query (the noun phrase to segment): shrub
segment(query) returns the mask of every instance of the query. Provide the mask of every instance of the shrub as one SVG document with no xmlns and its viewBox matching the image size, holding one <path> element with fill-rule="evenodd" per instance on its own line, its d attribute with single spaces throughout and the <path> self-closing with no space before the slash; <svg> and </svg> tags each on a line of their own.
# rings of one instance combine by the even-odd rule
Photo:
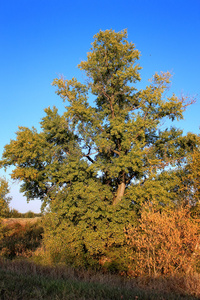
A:
<svg viewBox="0 0 200 300">
<path fill-rule="evenodd" d="M 132 227 L 130 226 L 126 233 L 127 240 L 130 247 L 130 256 L 131 262 L 129 266 L 130 271 L 129 273 L 134 276 L 140 276 L 147 275 L 151 276 L 160 275 L 172 275 L 178 272 L 188 272 L 195 269 L 194 268 L 200 256 L 199 237 L 199 223 L 200 219 L 192 219 L 188 207 L 172 211 L 164 211 L 160 212 L 146 206 L 142 212 L 138 227 Z"/>
<path fill-rule="evenodd" d="M 28 218 L 34 218 L 35 217 L 35 213 L 31 211 L 29 211 L 23 215 L 25 216 L 23 217 Z"/>
<path fill-rule="evenodd" d="M 113 205 L 105 207 L 104 211 L 99 209 L 96 213 L 92 208 L 85 208 L 85 214 L 81 216 L 79 221 L 75 225 L 67 215 L 63 216 L 59 216 L 59 212 L 46 214 L 44 221 L 44 235 L 43 244 L 45 248 L 45 260 L 51 263 L 56 263 L 61 262 L 75 267 L 80 266 L 87 268 L 108 270 L 112 270 L 112 273 L 123 270 L 126 271 L 127 261 L 126 250 L 127 246 L 126 239 L 124 235 L 124 226 L 128 225 L 128 223 L 135 224 L 137 221 L 137 217 L 134 211 L 132 211 L 121 204 L 117 210 Z M 76 212 L 82 212 L 77 207 Z"/>
<path fill-rule="evenodd" d="M 1 228 L 0 254 L 3 257 L 12 259 L 15 257 L 19 256 L 28 257 L 32 256 L 33 253 L 40 244 L 42 239 L 43 229 L 40 223 L 31 224 L 27 223 L 27 224 L 14 223 Z"/>
</svg>

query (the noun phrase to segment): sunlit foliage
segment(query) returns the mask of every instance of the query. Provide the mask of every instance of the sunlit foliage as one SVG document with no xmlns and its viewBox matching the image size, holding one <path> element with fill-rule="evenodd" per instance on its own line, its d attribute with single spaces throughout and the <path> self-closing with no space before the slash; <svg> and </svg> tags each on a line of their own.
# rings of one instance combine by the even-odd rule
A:
<svg viewBox="0 0 200 300">
<path fill-rule="evenodd" d="M 84 71 L 87 80 L 83 83 L 78 82 L 76 78 L 69 80 L 63 77 L 54 79 L 53 85 L 65 104 L 65 111 L 61 116 L 56 107 L 45 109 L 46 116 L 42 119 L 40 132 L 33 128 L 20 127 L 15 140 L 6 145 L 0 165 L 5 167 L 14 166 L 12 173 L 12 178 L 22 181 L 21 190 L 29 199 L 40 198 L 47 210 L 44 240 L 47 248 L 51 252 L 52 260 L 78 261 L 79 264 L 88 265 L 101 261 L 105 257 L 109 260 L 114 260 L 118 256 L 118 263 L 123 265 L 123 257 L 125 241 L 124 230 L 130 223 L 136 225 L 142 203 L 151 203 L 158 209 L 171 209 L 181 203 L 184 199 L 180 197 L 181 181 L 180 171 L 186 164 L 188 155 L 197 149 L 198 140 L 196 135 L 191 133 L 184 136 L 182 131 L 173 126 L 173 121 L 183 119 L 183 114 L 186 108 L 193 100 L 181 98 L 170 92 L 171 76 L 169 72 L 154 75 L 145 89 L 137 90 L 137 84 L 140 80 L 140 67 L 138 63 L 140 54 L 133 43 L 127 40 L 127 31 L 116 32 L 112 30 L 105 30 L 96 34 L 86 61 L 82 61 L 79 65 L 80 70 Z M 164 126 L 166 120 L 169 126 Z"/>
<path fill-rule="evenodd" d="M 9 194 L 9 188 L 8 183 L 4 178 L 0 178 L 0 217 L 6 217 L 8 215 L 9 211 L 9 204 L 11 200 L 11 197 L 7 195 Z"/>
<path fill-rule="evenodd" d="M 200 249 L 199 226 L 200 218 L 196 219 L 191 218 L 188 207 L 167 212 L 165 211 L 155 211 L 153 207 L 149 207 L 146 205 L 143 209 L 139 223 L 137 227 L 130 226 L 126 233 L 128 244 L 132 247 L 132 251 L 129 250 L 130 257 L 132 261 L 129 266 L 129 271 L 132 276 L 142 276 L 147 275 L 152 276 L 169 275 L 173 275 L 177 273 L 186 273 L 192 270 L 194 271 L 198 263 L 200 256 Z"/>
</svg>

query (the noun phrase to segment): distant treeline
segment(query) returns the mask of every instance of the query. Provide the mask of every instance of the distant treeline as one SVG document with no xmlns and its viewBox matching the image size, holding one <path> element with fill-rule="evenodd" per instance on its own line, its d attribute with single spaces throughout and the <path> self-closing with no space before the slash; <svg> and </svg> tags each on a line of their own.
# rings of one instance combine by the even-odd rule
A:
<svg viewBox="0 0 200 300">
<path fill-rule="evenodd" d="M 6 218 L 30 218 L 41 217 L 42 215 L 42 213 L 35 213 L 29 210 L 28 212 L 24 213 L 20 213 L 18 210 L 14 209 L 10 209 L 9 212 L 7 212 Z"/>
</svg>

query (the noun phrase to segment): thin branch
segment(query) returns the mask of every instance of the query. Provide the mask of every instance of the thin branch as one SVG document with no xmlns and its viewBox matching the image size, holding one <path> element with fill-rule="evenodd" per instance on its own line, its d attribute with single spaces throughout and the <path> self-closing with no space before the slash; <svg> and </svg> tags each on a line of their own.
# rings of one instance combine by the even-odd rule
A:
<svg viewBox="0 0 200 300">
<path fill-rule="evenodd" d="M 85 156 L 90 162 L 94 163 L 95 162 L 90 156 L 86 155 Z"/>
</svg>

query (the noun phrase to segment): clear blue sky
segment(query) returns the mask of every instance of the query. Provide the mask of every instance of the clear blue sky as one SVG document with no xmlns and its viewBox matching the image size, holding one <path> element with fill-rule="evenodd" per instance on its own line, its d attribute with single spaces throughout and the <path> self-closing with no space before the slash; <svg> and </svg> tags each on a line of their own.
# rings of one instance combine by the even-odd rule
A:
<svg viewBox="0 0 200 300">
<path fill-rule="evenodd" d="M 0 0 L 0 57 L 1 61 L 0 68 L 0 157 L 2 154 L 4 145 L 14 138 L 19 125 L 39 128 L 39 123 L 44 114 L 44 108 L 55 105 L 62 111 L 63 107 L 61 99 L 54 94 L 54 89 L 51 85 L 54 78 L 61 74 L 69 79 L 74 76 L 81 81 L 83 76 L 77 67 L 81 60 L 85 60 L 95 33 L 100 30 L 111 29 L 118 31 L 126 28 L 128 32 L 128 40 L 133 42 L 141 53 L 140 63 L 143 68 L 141 72 L 142 80 L 141 87 L 146 87 L 148 79 L 157 71 L 171 71 L 173 75 L 172 91 L 179 95 L 184 94 L 198 97 L 199 101 L 188 109 L 185 115 L 185 120 L 179 123 L 178 127 L 183 128 L 185 133 L 189 131 L 199 133 L 200 119 L 200 19 L 200 0 L 109 0 L 105 1 L 89 0 L 82 1 L 54 0 Z M 8 170 L 5 177 L 9 180 L 12 198 L 11 207 L 15 208 L 22 212 L 30 210 L 38 212 L 40 208 L 40 201 L 33 201 L 27 206 L 26 201 L 18 191 L 20 183 L 13 183 L 10 179 Z M 0 176 L 4 175 L 4 171 L 0 169 Z"/>
</svg>

